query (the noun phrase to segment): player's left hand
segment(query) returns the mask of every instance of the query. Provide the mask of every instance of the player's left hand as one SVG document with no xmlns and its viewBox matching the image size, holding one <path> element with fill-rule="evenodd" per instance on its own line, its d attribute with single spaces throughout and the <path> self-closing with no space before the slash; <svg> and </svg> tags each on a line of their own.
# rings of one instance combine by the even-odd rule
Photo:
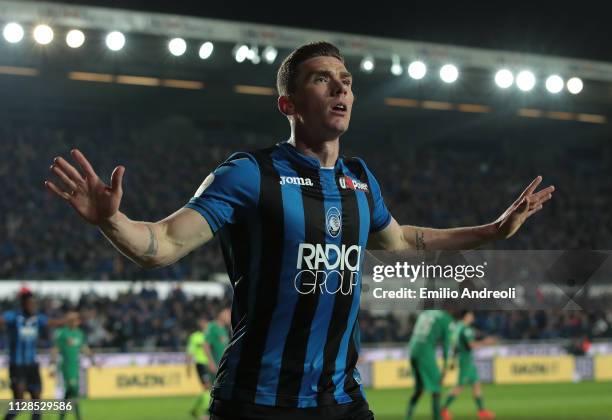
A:
<svg viewBox="0 0 612 420">
<path fill-rule="evenodd" d="M 525 220 L 543 208 L 543 204 L 552 198 L 552 194 L 556 189 L 552 185 L 537 192 L 534 192 L 542 180 L 542 176 L 537 176 L 511 205 L 494 223 L 496 229 L 495 236 L 500 239 L 505 239 L 510 237 L 515 234 L 517 230 L 521 227 Z"/>
</svg>

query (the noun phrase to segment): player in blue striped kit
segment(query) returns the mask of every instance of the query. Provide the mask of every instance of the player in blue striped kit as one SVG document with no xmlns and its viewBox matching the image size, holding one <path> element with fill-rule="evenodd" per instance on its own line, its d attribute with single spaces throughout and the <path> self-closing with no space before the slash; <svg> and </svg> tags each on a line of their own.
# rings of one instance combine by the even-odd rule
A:
<svg viewBox="0 0 612 420">
<path fill-rule="evenodd" d="M 496 221 L 482 226 L 451 229 L 430 229 L 398 224 L 388 212 L 376 179 L 361 159 L 340 156 L 340 137 L 348 129 L 353 102 L 352 79 L 336 46 L 321 42 L 302 46 L 286 57 L 277 74 L 278 108 L 288 119 L 291 127 L 291 138 L 266 149 L 234 154 L 206 178 L 186 207 L 156 223 L 133 221 L 120 211 L 124 167 L 118 166 L 113 173 L 110 187 L 101 181 L 86 158 L 76 149 L 71 153 L 80 165 L 82 174 L 63 158 L 57 156 L 51 169 L 63 185 L 47 181 L 47 187 L 70 204 L 88 222 L 99 227 L 116 248 L 144 268 L 169 265 L 217 235 L 221 241 L 228 272 L 234 288 L 231 341 L 221 361 L 213 390 L 212 419 L 373 419 L 364 395 L 356 363 L 359 350 L 359 330 L 357 320 L 361 284 L 360 277 L 365 249 L 465 249 L 510 236 L 551 197 L 553 187 L 534 192 L 541 180 L 539 176 Z"/>
<path fill-rule="evenodd" d="M 24 288 L 19 292 L 20 310 L 16 311 L 5 311 L 0 317 L 0 325 L 4 326 L 7 334 L 9 354 L 9 374 L 11 388 L 15 399 L 23 399 L 27 390 L 33 400 L 40 398 L 42 387 L 38 362 L 36 358 L 38 338 L 44 328 L 62 325 L 66 322 L 62 319 L 48 319 L 46 315 L 36 312 L 36 301 L 30 289 Z M 5 420 L 13 419 L 15 414 L 6 414 Z M 35 420 L 40 418 L 40 414 L 33 413 L 31 418 Z"/>
</svg>

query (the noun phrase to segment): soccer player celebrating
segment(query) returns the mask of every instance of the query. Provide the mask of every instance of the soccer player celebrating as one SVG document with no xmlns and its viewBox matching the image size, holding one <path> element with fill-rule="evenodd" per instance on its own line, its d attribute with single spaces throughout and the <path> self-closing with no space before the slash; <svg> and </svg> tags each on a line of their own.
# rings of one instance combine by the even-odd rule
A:
<svg viewBox="0 0 612 420">
<path fill-rule="evenodd" d="M 77 420 L 81 420 L 81 414 L 79 405 L 77 399 L 79 395 L 80 383 L 80 355 L 81 351 L 87 355 L 90 359 L 92 366 L 96 366 L 92 351 L 86 343 L 83 331 L 79 328 L 80 324 L 80 317 L 77 312 L 71 311 L 66 316 L 67 325 L 55 331 L 54 346 L 51 359 L 52 363 L 58 366 L 58 371 L 62 373 L 65 399 L 73 399 L 74 412 Z M 60 415 L 60 420 L 63 420 L 66 412 L 62 411 Z M 60 358 L 59 366 L 57 360 L 58 354 Z"/>
<path fill-rule="evenodd" d="M 359 330 L 357 322 L 361 287 L 360 279 L 365 247 L 388 250 L 429 249 L 469 249 L 511 235 L 552 196 L 553 186 L 535 192 L 542 179 L 538 176 L 496 221 L 480 226 L 450 229 L 432 229 L 398 224 L 386 208 L 378 182 L 363 160 L 340 156 L 340 138 L 348 129 L 353 103 L 352 78 L 338 49 L 327 42 L 318 42 L 298 47 L 282 63 L 277 74 L 278 110 L 289 119 L 291 138 L 265 149 L 232 155 L 207 177 L 186 206 L 164 219 L 154 223 L 131 220 L 119 210 L 123 191 L 124 166 L 116 166 L 109 185 L 104 184 L 80 150 L 71 151 L 82 172 L 60 156 L 54 159 L 51 170 L 62 183 L 46 182 L 47 188 L 72 206 L 88 222 L 98 227 L 116 248 L 144 268 L 169 265 L 217 235 L 221 238 L 223 253 L 234 290 L 232 337 L 222 360 L 212 392 L 211 412 L 214 419 L 235 418 L 247 419 L 280 418 L 371 419 L 356 365 L 359 349 Z"/>
<path fill-rule="evenodd" d="M 410 363 L 415 382 L 415 387 L 407 409 L 406 420 L 412 419 L 414 411 L 423 391 L 432 392 L 432 413 L 435 420 L 440 420 L 440 397 L 441 385 L 447 368 L 450 343 L 450 330 L 453 320 L 449 313 L 443 310 L 425 310 L 418 317 L 414 326 L 409 345 Z M 438 367 L 436 359 L 436 351 L 438 344 L 442 344 L 443 354 L 443 367 L 441 373 Z"/>
<path fill-rule="evenodd" d="M 206 339 L 205 332 L 208 326 L 208 319 L 202 315 L 198 321 L 198 330 L 192 333 L 189 337 L 186 351 L 187 373 L 189 377 L 191 374 L 191 368 L 194 363 L 203 390 L 191 411 L 193 418 L 201 418 L 210 402 L 210 391 L 213 375 L 217 372 L 217 367 L 212 356 L 210 347 Z M 202 418 L 208 419 L 208 414 Z"/>
<path fill-rule="evenodd" d="M 463 311 L 460 319 L 453 324 L 451 335 L 451 345 L 454 356 L 456 356 L 459 367 L 458 383 L 451 391 L 444 405 L 441 413 L 443 420 L 451 420 L 452 417 L 448 409 L 451 404 L 454 400 L 462 391 L 465 385 L 471 385 L 475 402 L 477 406 L 479 419 L 491 419 L 495 418 L 494 413 L 485 409 L 483 404 L 480 383 L 472 351 L 477 348 L 495 343 L 494 337 L 487 337 L 481 340 L 476 340 L 473 328 L 471 326 L 474 320 L 474 313 L 471 311 Z"/>
<path fill-rule="evenodd" d="M 65 319 L 48 319 L 46 315 L 37 312 L 35 297 L 29 289 L 23 287 L 19 293 L 21 311 L 6 311 L 0 317 L 0 326 L 4 326 L 7 331 L 9 354 L 9 372 L 11 387 L 14 399 L 23 399 L 26 390 L 33 400 L 40 399 L 42 388 L 39 367 L 36 357 L 37 344 L 39 335 L 44 328 L 59 326 L 65 323 Z M 40 413 L 32 412 L 32 420 L 40 420 Z M 13 419 L 17 414 L 6 413 L 5 420 Z"/>
</svg>

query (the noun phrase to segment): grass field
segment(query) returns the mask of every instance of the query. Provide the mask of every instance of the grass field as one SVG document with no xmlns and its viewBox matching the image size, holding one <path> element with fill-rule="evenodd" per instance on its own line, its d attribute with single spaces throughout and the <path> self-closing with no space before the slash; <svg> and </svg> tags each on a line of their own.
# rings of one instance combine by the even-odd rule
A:
<svg viewBox="0 0 612 420">
<path fill-rule="evenodd" d="M 575 384 L 500 385 L 488 385 L 484 387 L 484 400 L 487 407 L 496 412 L 498 419 L 561 419 L 566 420 L 589 419 L 612 419 L 612 382 L 597 383 L 586 382 Z M 190 397 L 166 397 L 160 398 L 90 400 L 82 400 L 81 404 L 84 420 L 191 420 L 188 412 L 194 399 Z M 410 390 L 405 388 L 391 390 L 368 390 L 367 395 L 370 405 L 378 420 L 402 420 Z M 475 406 L 467 390 L 454 403 L 451 409 L 454 419 L 475 419 Z M 424 396 L 419 405 L 416 419 L 430 419 L 430 396 Z M 47 420 L 56 419 L 58 415 L 47 415 L 42 418 Z M 17 418 L 29 418 L 29 416 L 20 416 Z M 67 416 L 69 420 L 75 417 Z"/>
</svg>

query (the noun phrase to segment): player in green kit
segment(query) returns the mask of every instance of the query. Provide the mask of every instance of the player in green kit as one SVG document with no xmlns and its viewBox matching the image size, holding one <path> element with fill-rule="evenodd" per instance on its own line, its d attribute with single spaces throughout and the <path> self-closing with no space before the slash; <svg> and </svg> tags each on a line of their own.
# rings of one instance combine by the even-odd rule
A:
<svg viewBox="0 0 612 420">
<path fill-rule="evenodd" d="M 210 391 L 213 377 L 216 372 L 217 368 L 204 332 L 208 329 L 208 319 L 203 316 L 198 321 L 198 325 L 199 329 L 191 334 L 188 339 L 187 352 L 187 375 L 190 376 L 192 365 L 195 364 L 196 370 L 203 389 L 190 413 L 195 418 L 208 419 L 207 410 L 210 400 Z"/>
<path fill-rule="evenodd" d="M 79 383 L 80 371 L 80 356 L 81 350 L 89 357 L 93 367 L 95 364 L 93 353 L 86 343 L 84 334 L 79 327 L 80 323 L 80 317 L 78 313 L 73 311 L 67 314 L 66 318 L 67 322 L 66 326 L 56 330 L 54 340 L 54 347 L 52 351 L 51 360 L 52 364 L 57 365 L 58 370 L 62 374 L 65 392 L 65 400 L 72 399 L 73 401 L 74 412 L 77 420 L 81 420 L 81 415 L 79 405 L 77 399 L 79 395 L 80 381 Z M 60 420 L 64 418 L 66 412 L 60 412 Z M 57 364 L 57 357 L 59 353 L 60 358 L 60 362 Z"/>
<path fill-rule="evenodd" d="M 424 390 L 432 393 L 432 405 L 433 419 L 441 420 L 440 407 L 440 399 L 441 383 L 447 368 L 448 352 L 450 344 L 450 327 L 453 321 L 449 313 L 443 310 L 425 310 L 418 317 L 409 342 L 410 363 L 415 381 L 415 388 L 407 409 L 406 419 L 411 420 L 417 404 Z M 436 360 L 436 349 L 439 343 L 443 346 L 443 368 L 441 373 Z"/>
<path fill-rule="evenodd" d="M 229 329 L 231 322 L 231 313 L 230 308 L 223 308 L 218 314 L 216 320 L 209 322 L 205 333 L 206 341 L 209 344 L 214 362 L 217 367 L 219 366 L 221 358 L 226 348 L 229 341 Z"/>
<path fill-rule="evenodd" d="M 443 420 L 451 420 L 452 418 L 448 408 L 454 400 L 462 391 L 465 385 L 471 385 L 475 402 L 477 406 L 479 419 L 491 419 L 495 418 L 494 413 L 485 409 L 482 400 L 480 383 L 472 351 L 477 348 L 488 345 L 493 344 L 496 340 L 490 336 L 481 340 L 476 340 L 474 331 L 471 325 L 474 320 L 474 313 L 471 311 L 463 311 L 459 320 L 453 324 L 452 328 L 451 339 L 453 354 L 457 359 L 459 370 L 458 383 L 451 391 L 444 405 L 442 412 L 442 416 Z"/>
</svg>

